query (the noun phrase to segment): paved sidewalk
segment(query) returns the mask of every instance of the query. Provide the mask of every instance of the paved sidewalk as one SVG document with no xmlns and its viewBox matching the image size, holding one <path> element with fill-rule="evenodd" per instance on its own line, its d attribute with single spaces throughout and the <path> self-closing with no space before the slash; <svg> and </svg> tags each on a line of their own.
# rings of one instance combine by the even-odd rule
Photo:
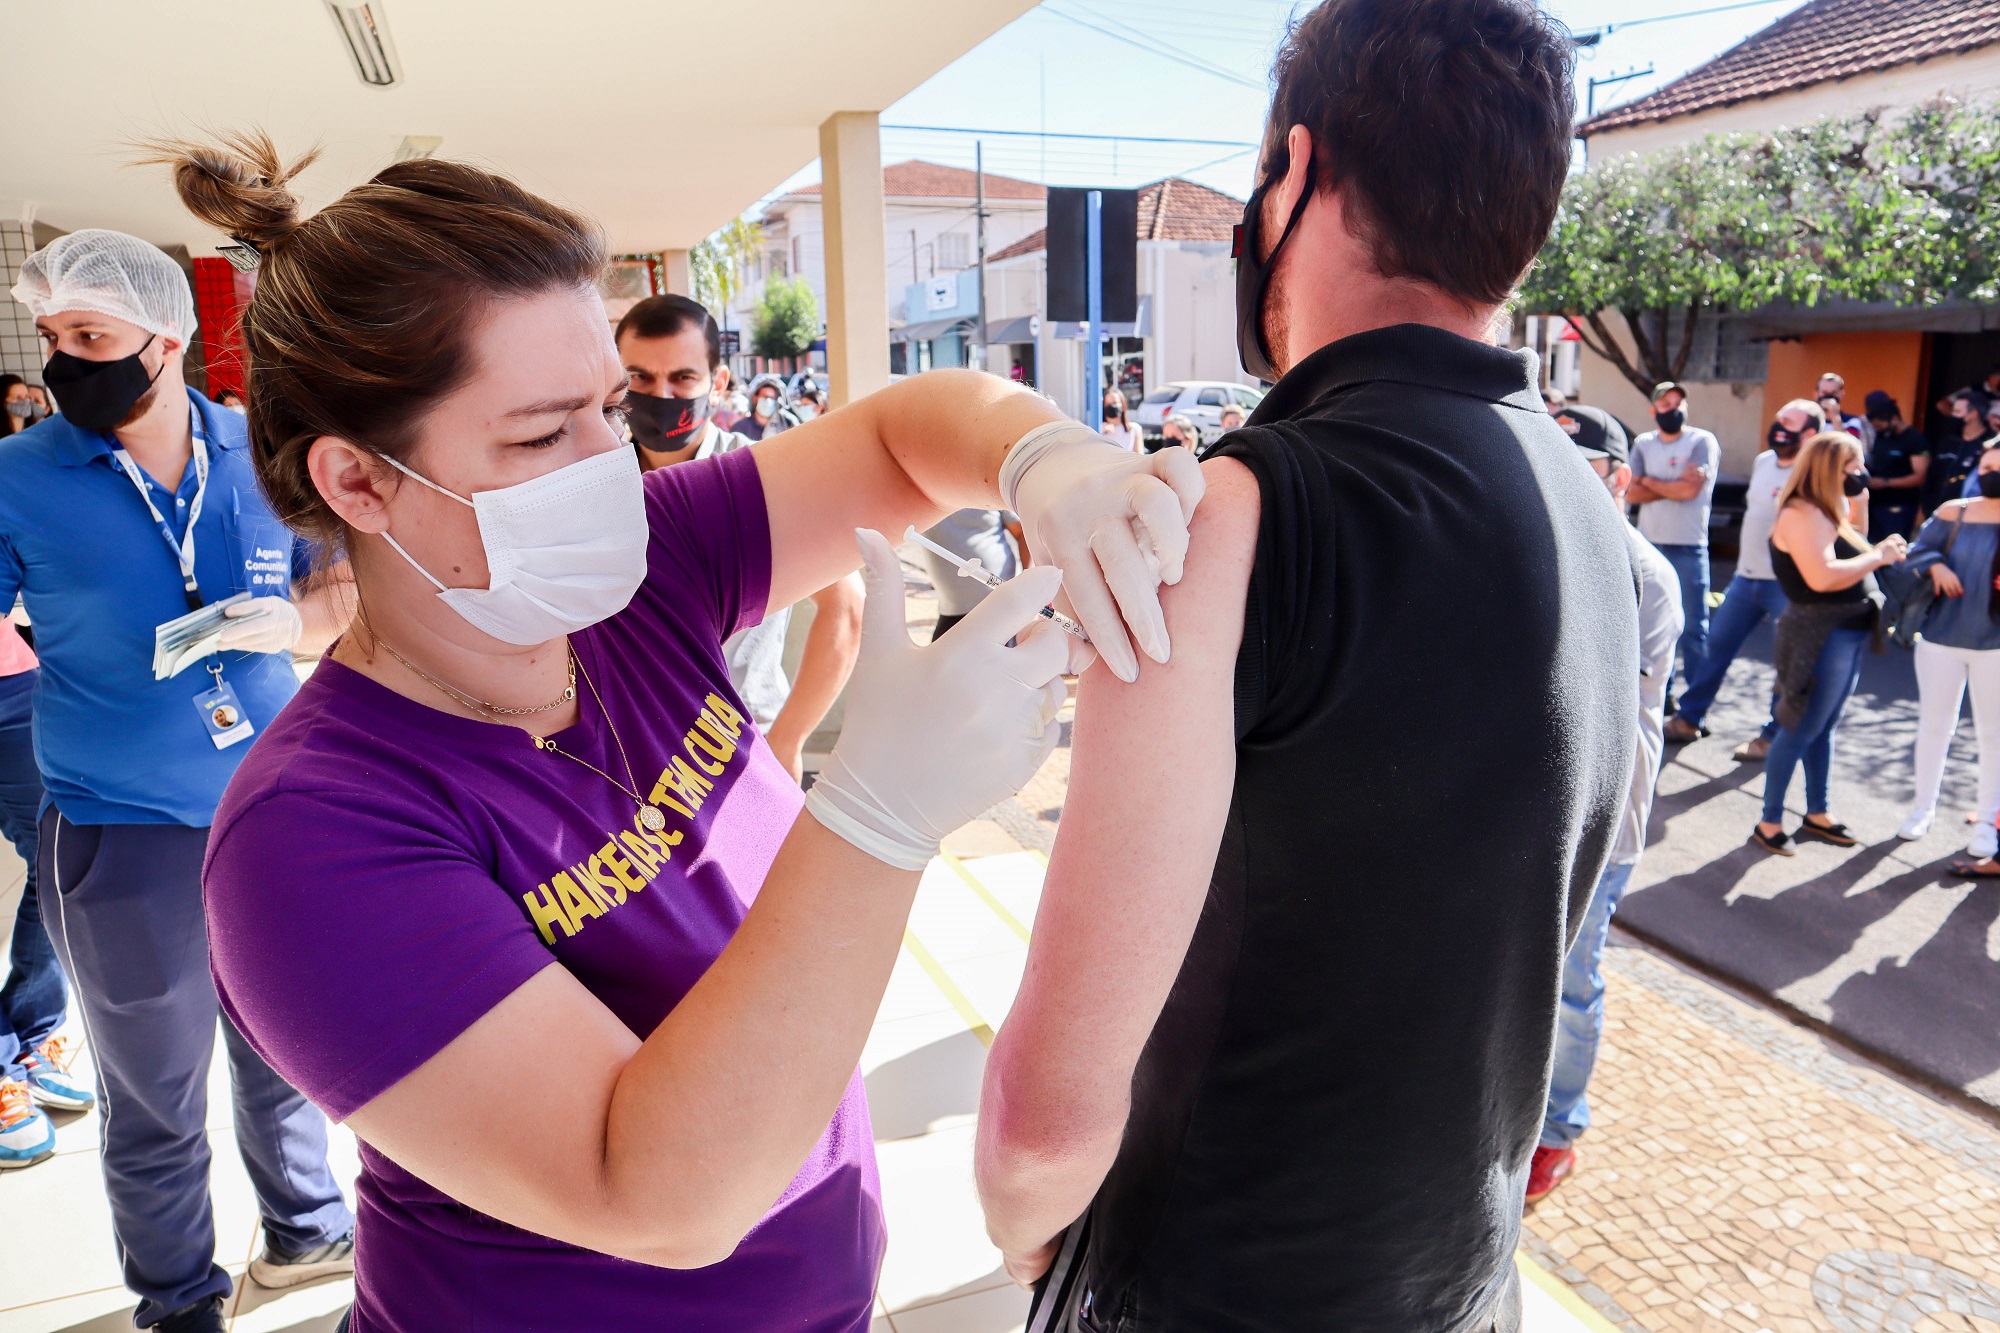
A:
<svg viewBox="0 0 2000 1333">
<path fill-rule="evenodd" d="M 1733 764 L 1729 750 L 1755 733 L 1769 711 L 1769 630 L 1753 635 L 1707 719 L 1713 737 L 1669 750 L 1653 815 L 1652 840 L 1617 918 L 1630 930 L 1940 1086 L 1993 1106 L 2000 1125 L 2000 883 L 1960 881 L 1946 872 L 1970 833 L 1962 817 L 1973 805 L 1976 754 L 1969 720 L 1960 725 L 1935 823 L 1927 838 L 1907 843 L 1894 836 L 1909 808 L 1917 705 L 1912 655 L 1901 648 L 1865 658 L 1861 684 L 1838 729 L 1830 806 L 1862 842 L 1849 850 L 1806 841 L 1791 858 L 1773 857 L 1746 843 L 1765 790 L 1762 765 Z M 1795 777 L 1786 822 L 1795 829 L 1803 813 L 1803 780 Z"/>
</svg>

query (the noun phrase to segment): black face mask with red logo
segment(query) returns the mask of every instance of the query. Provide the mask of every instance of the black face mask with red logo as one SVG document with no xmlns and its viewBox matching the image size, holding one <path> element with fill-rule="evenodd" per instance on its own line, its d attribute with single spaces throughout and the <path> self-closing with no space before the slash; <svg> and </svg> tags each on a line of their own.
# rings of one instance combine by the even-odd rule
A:
<svg viewBox="0 0 2000 1333">
<path fill-rule="evenodd" d="M 654 452 L 674 452 L 686 447 L 698 429 L 710 419 L 711 397 L 705 393 L 692 398 L 660 397 L 629 391 L 623 405 L 633 441 L 642 448 Z"/>
<path fill-rule="evenodd" d="M 1781 424 L 1775 423 L 1771 426 L 1767 437 L 1768 447 L 1782 460 L 1789 460 L 1797 454 L 1803 443 L 1803 433 L 1786 429 Z"/>
</svg>

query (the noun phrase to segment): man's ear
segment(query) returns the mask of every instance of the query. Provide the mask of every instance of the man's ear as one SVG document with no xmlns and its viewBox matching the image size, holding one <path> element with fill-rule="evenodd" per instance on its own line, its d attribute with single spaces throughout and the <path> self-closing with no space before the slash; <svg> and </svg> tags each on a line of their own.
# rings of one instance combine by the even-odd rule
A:
<svg viewBox="0 0 2000 1333">
<path fill-rule="evenodd" d="M 1267 248 L 1266 259 L 1270 250 L 1275 248 L 1305 188 L 1315 149 L 1311 133 L 1304 125 L 1293 125 L 1286 135 L 1286 166 L 1283 180 L 1271 189 L 1265 200 L 1263 216 L 1260 220 L 1259 233 Z"/>
<path fill-rule="evenodd" d="M 396 475 L 371 452 L 339 437 L 321 436 L 309 448 L 307 469 L 317 491 L 330 508 L 350 527 L 360 532 L 379 533 L 387 529 L 386 502 L 395 493 Z"/>
<path fill-rule="evenodd" d="M 712 377 L 712 395 L 718 398 L 728 395 L 732 382 L 731 374 L 727 365 L 716 368 Z"/>
</svg>

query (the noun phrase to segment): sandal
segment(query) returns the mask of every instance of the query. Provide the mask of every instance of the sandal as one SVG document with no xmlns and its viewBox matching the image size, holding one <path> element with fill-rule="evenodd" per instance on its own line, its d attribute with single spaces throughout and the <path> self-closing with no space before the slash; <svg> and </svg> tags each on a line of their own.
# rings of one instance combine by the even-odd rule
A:
<svg viewBox="0 0 2000 1333">
<path fill-rule="evenodd" d="M 1949 867 L 1948 873 L 1959 878 L 1970 879 L 2000 879 L 2000 859 L 1986 858 L 1978 861 L 1953 861 Z"/>
<path fill-rule="evenodd" d="M 1782 856 L 1795 856 L 1791 838 L 1783 832 L 1766 836 L 1760 828 L 1754 826 L 1749 840 L 1769 853 Z"/>
<path fill-rule="evenodd" d="M 1816 824 L 1808 817 L 1800 826 L 1795 837 L 1810 837 L 1837 847 L 1849 848 L 1860 844 L 1843 823 Z"/>
</svg>

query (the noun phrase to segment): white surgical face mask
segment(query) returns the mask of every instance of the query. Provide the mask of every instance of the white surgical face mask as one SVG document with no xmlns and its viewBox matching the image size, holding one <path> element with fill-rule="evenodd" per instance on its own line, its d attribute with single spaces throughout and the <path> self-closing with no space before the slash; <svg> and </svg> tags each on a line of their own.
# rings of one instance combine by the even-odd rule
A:
<svg viewBox="0 0 2000 1333">
<path fill-rule="evenodd" d="M 449 588 L 421 566 L 385 531 L 384 540 L 438 589 L 438 596 L 470 624 L 501 641 L 530 647 L 601 622 L 627 607 L 646 574 L 648 533 L 641 469 L 634 450 L 622 446 L 523 483 L 463 498 L 391 459 L 387 461 L 410 477 L 474 509 L 490 573 L 486 589 Z"/>
</svg>

